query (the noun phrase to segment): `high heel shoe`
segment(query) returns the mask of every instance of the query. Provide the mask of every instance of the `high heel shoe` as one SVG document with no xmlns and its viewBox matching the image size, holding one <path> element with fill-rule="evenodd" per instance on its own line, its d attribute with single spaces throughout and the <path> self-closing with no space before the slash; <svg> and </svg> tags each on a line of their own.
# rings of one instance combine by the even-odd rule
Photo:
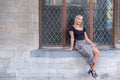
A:
<svg viewBox="0 0 120 80">
<path fill-rule="evenodd" d="M 97 72 L 92 70 L 92 75 L 94 78 L 98 77 L 98 74 L 96 73 Z"/>
<path fill-rule="evenodd" d="M 91 76 L 95 78 L 99 76 L 98 75 L 96 72 L 97 71 L 89 70 L 88 73 L 89 74 L 93 75 Z"/>
<path fill-rule="evenodd" d="M 88 72 L 88 74 L 92 73 L 92 72 L 91 68 Z"/>
</svg>

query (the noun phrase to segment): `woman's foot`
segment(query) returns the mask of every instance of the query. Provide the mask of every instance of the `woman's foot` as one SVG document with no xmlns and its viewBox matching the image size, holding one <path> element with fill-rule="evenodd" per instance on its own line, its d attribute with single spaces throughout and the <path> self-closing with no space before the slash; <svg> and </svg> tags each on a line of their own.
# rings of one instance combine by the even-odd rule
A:
<svg viewBox="0 0 120 80">
<path fill-rule="evenodd" d="M 92 75 L 94 78 L 98 77 L 98 74 L 96 73 L 97 72 L 92 70 Z"/>
<path fill-rule="evenodd" d="M 98 77 L 98 73 L 97 75 L 96 71 L 90 69 L 88 72 L 88 74 L 89 74 L 93 75 L 91 76 L 95 78 Z"/>
<path fill-rule="evenodd" d="M 93 70 L 89 69 L 88 74 L 92 73 L 92 71 Z"/>
</svg>

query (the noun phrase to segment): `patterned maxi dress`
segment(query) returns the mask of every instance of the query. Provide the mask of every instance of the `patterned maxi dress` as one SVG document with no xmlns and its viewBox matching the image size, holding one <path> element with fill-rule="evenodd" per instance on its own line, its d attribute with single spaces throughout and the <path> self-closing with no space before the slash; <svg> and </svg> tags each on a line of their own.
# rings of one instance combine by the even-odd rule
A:
<svg viewBox="0 0 120 80">
<path fill-rule="evenodd" d="M 78 30 L 75 29 L 74 26 L 71 26 L 69 30 L 69 31 L 73 31 L 74 32 L 75 44 L 75 48 L 79 53 L 80 51 L 80 55 L 81 53 L 85 58 L 88 64 L 93 64 L 94 62 L 94 57 L 93 52 L 92 45 L 87 42 L 84 40 L 85 36 L 84 34 L 86 31 L 85 27 L 82 31 Z"/>
<path fill-rule="evenodd" d="M 85 58 L 88 64 L 93 64 L 94 62 L 94 57 L 93 52 L 92 45 L 91 45 L 84 40 L 80 40 L 76 41 L 75 45 L 75 49 L 82 54 Z"/>
</svg>

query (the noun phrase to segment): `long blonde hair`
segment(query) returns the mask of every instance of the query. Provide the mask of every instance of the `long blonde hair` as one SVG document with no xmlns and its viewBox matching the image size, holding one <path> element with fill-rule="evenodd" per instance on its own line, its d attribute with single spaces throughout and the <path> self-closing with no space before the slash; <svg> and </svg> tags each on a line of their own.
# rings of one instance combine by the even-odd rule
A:
<svg viewBox="0 0 120 80">
<path fill-rule="evenodd" d="M 75 26 L 76 22 L 77 17 L 84 17 L 81 15 L 77 15 L 75 18 L 74 23 Z M 79 27 L 82 27 L 83 29 L 83 21 Z"/>
</svg>

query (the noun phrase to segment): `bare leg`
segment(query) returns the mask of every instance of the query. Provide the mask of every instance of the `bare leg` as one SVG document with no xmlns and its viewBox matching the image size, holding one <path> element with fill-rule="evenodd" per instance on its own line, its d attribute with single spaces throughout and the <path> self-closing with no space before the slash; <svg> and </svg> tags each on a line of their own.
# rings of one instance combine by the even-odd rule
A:
<svg viewBox="0 0 120 80">
<path fill-rule="evenodd" d="M 92 67 L 92 70 L 96 71 L 96 67 L 98 60 L 100 51 L 99 53 L 99 51 L 97 47 L 93 47 L 94 60 L 94 63 Z"/>
<path fill-rule="evenodd" d="M 89 75 L 91 73 L 94 78 L 96 78 L 98 76 L 96 72 L 96 65 L 98 61 L 99 53 L 99 49 L 98 51 L 97 47 L 93 47 L 94 60 L 94 62 L 95 63 L 91 64 L 90 65 L 91 70 L 88 71 Z"/>
<path fill-rule="evenodd" d="M 91 64 L 89 65 L 91 70 L 93 69 L 93 64 Z"/>
</svg>

